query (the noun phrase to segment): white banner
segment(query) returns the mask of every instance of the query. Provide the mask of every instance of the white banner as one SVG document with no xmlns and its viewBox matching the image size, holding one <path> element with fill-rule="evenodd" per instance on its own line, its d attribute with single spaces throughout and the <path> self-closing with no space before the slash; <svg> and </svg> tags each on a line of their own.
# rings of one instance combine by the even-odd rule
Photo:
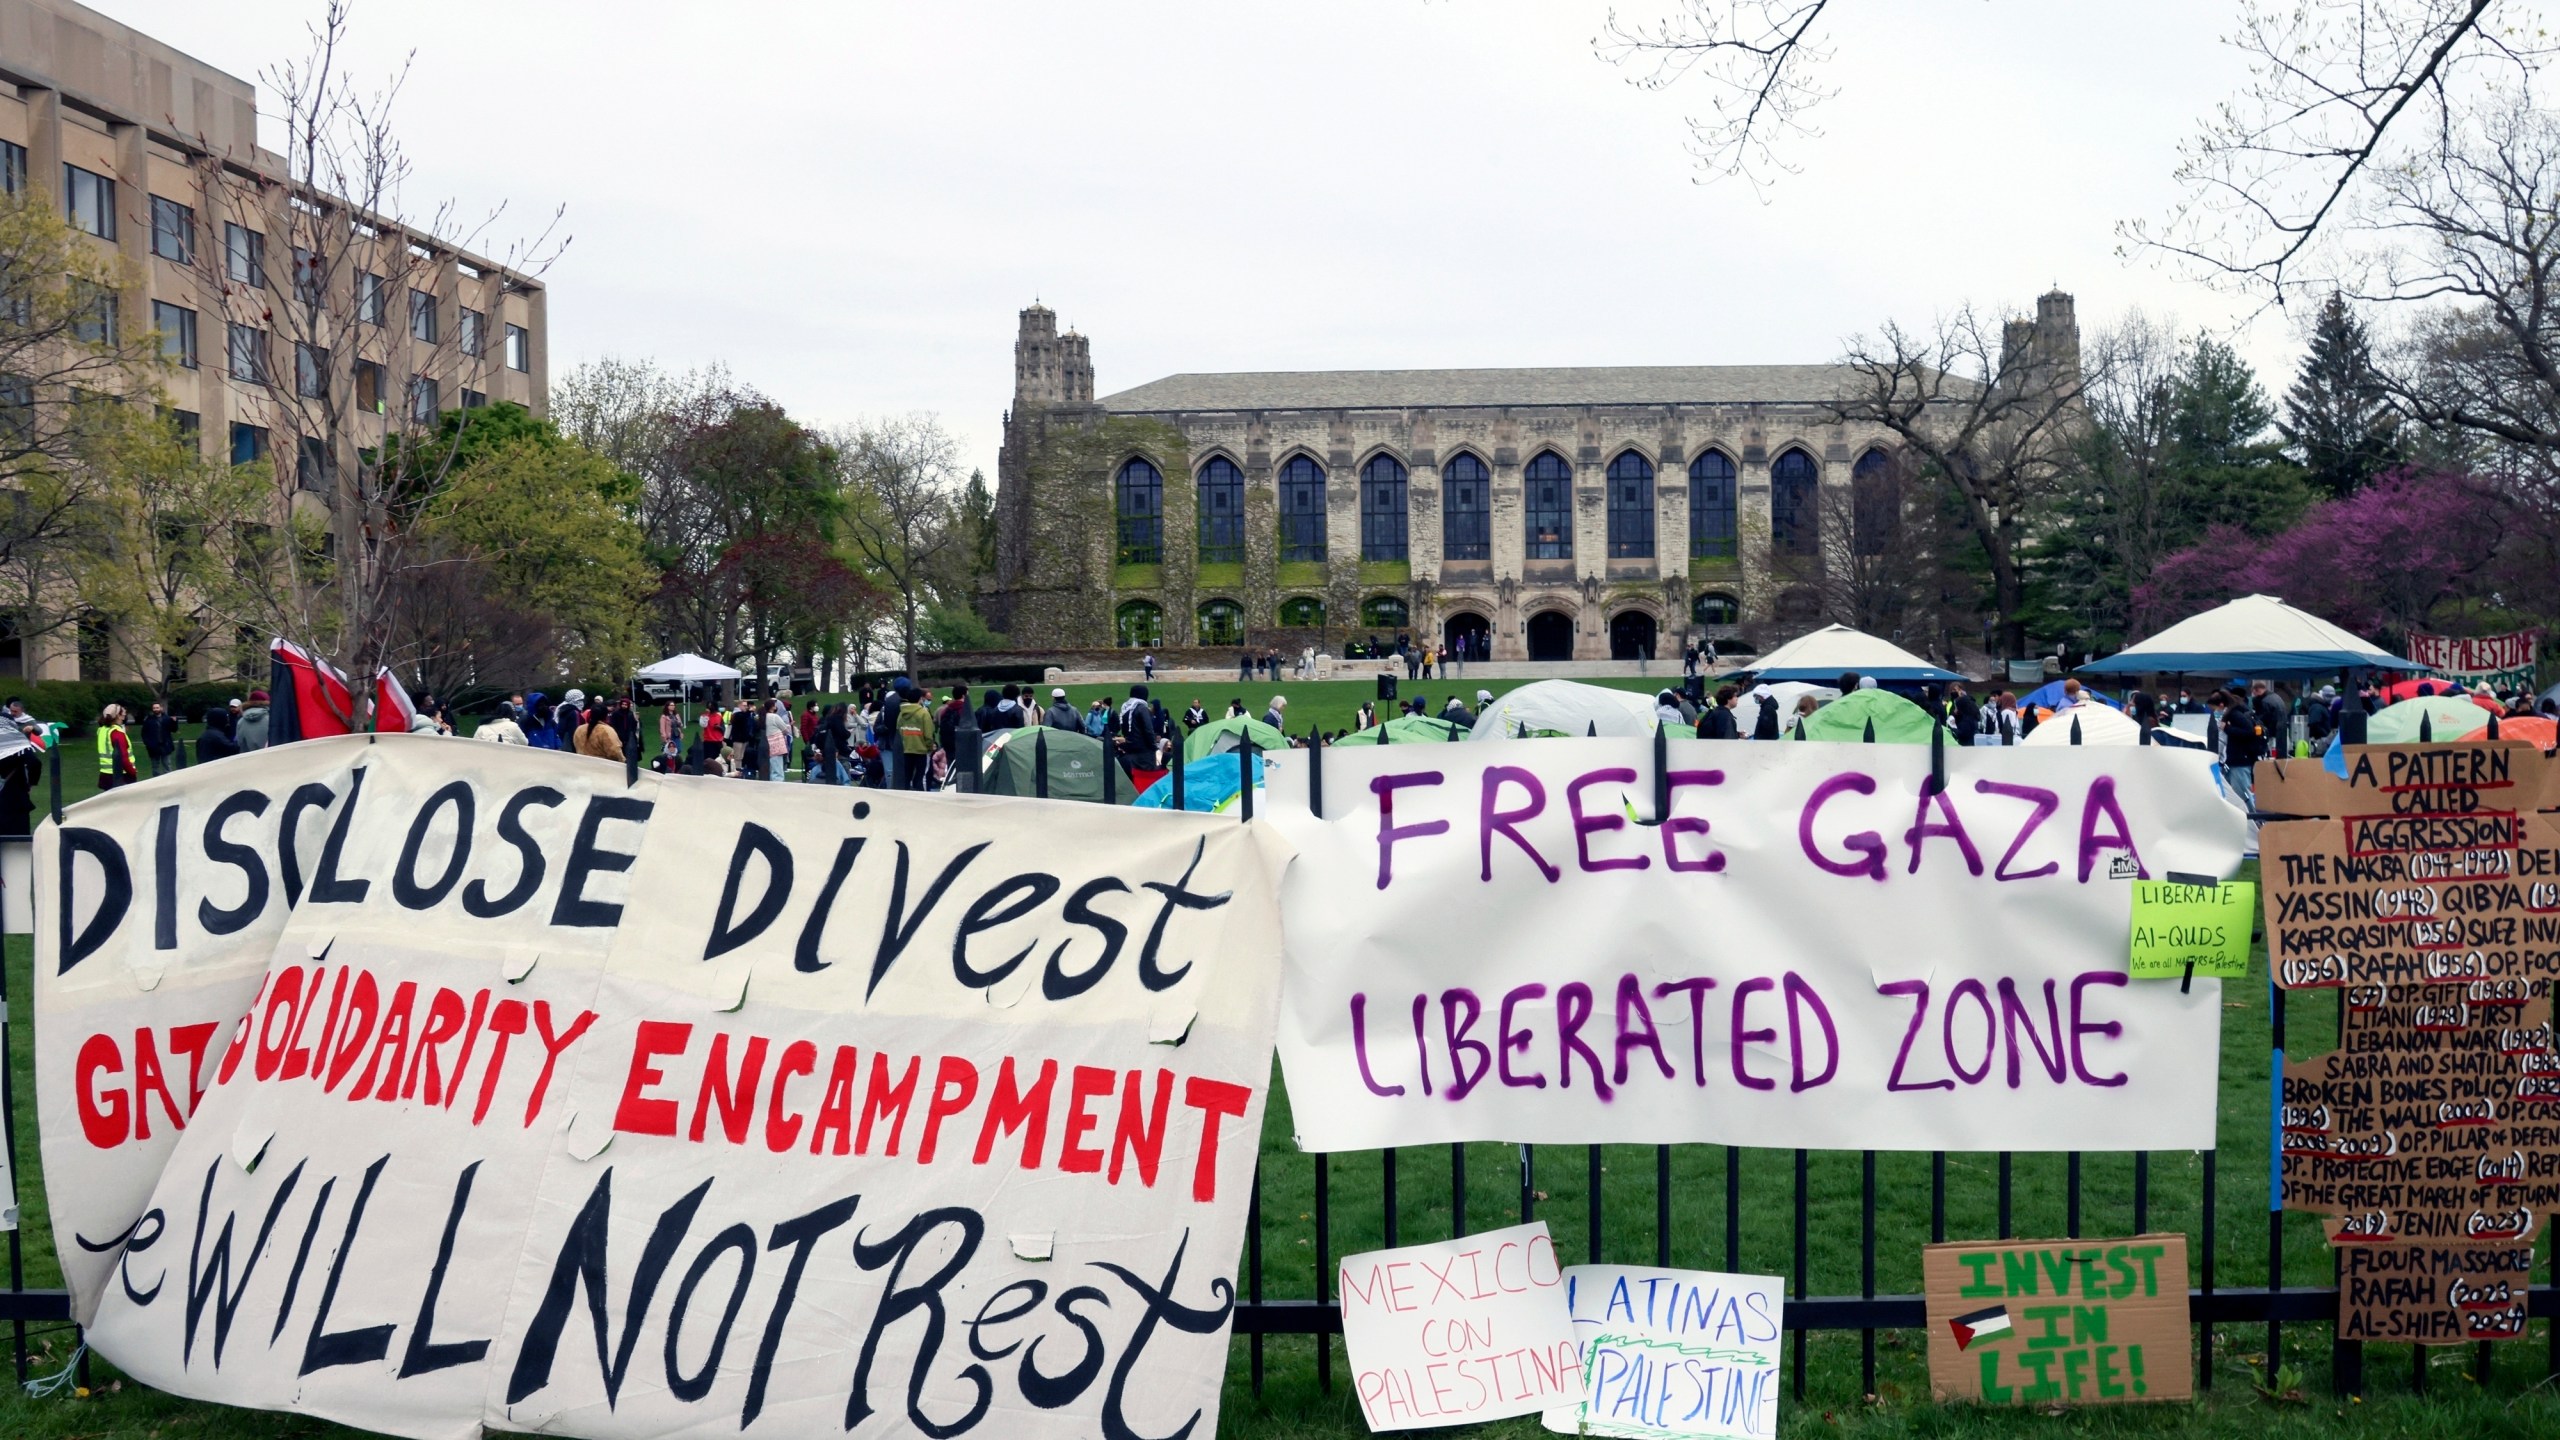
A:
<svg viewBox="0 0 2560 1440">
<path fill-rule="evenodd" d="M 1947 748 L 1944 791 L 1934 788 L 1926 746 L 1670 741 L 1670 807 L 1657 816 L 1651 743 L 1587 738 L 1326 751 L 1320 819 L 1310 808 L 1308 765 L 1274 773 L 1264 810 L 1299 850 L 1283 891 L 1288 964 L 1279 1045 L 1301 1146 L 1322 1152 L 1473 1139 L 1546 1143 L 1699 1141 L 1757 1146 L 1913 1150 L 2118 1150 L 2210 1147 L 2214 1138 L 2220 986 L 2127 979 L 2132 880 L 2175 872 L 2229 876 L 2248 838 L 2245 817 L 2218 795 L 2206 757 L 2149 747 Z"/>
<path fill-rule="evenodd" d="M 1276 1008 L 1278 835 L 1217 817 L 646 776 L 556 753 L 399 736 L 306 742 L 190 770 L 89 801 L 39 837 L 38 1058 L 48 1188 L 66 1271 L 97 1349 L 142 1382 L 185 1395 L 308 1413 L 403 1435 L 471 1437 L 485 1427 L 603 1437 L 754 1434 L 1213 1435 Z"/>
<path fill-rule="evenodd" d="M 2435 669 L 2439 678 L 2469 686 L 2485 681 L 2497 690 L 2534 687 L 2541 630 L 2528 629 L 2488 636 L 2451 637 L 2412 631 L 2407 637 L 2407 658 Z"/>
</svg>

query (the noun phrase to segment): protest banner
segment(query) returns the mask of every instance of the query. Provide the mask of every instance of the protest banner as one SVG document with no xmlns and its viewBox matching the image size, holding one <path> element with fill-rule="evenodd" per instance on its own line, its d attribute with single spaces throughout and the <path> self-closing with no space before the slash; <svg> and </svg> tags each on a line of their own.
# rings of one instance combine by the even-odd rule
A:
<svg viewBox="0 0 2560 1440">
<path fill-rule="evenodd" d="M 2207 885 L 2164 880 L 2134 882 L 2130 972 L 2135 979 L 2184 978 L 2190 965 L 2196 974 L 2232 979 L 2247 977 L 2257 906 L 2256 884 L 2244 881 Z"/>
<path fill-rule="evenodd" d="M 570 755 L 417 736 L 310 740 L 131 786 L 82 804 L 38 836 L 37 871 L 50 909 L 36 946 L 40 1102 L 56 1231 L 90 1343 L 133 1378 L 180 1395 L 318 1415 L 400 1435 L 468 1437 L 485 1427 L 601 1437 L 740 1432 L 1062 1436 L 1213 1433 L 1276 1008 L 1278 836 L 1214 817 L 648 776 Z"/>
<path fill-rule="evenodd" d="M 2134 879 L 2236 871 L 2248 825 L 2216 791 L 2208 759 L 2155 747 L 1946 749 L 1941 789 L 1926 746 L 1671 740 L 1663 776 L 1647 740 L 1561 739 L 1326 751 L 1318 815 L 1305 764 L 1275 774 L 1263 810 L 1299 851 L 1283 888 L 1288 965 L 1279 1039 L 1300 1144 L 1318 1152 L 1469 1140 L 1551 1143 L 1678 1142 L 1854 1149 L 2185 1149 L 2213 1144 L 2221 1001 L 2218 981 L 2180 987 L 2129 982 L 2126 949 Z"/>
<path fill-rule="evenodd" d="M 1566 1307 L 1563 1272 L 1544 1222 L 1533 1222 L 1447 1241 L 1346 1256 L 1337 1271 L 1344 1340 L 1365 1420 L 1372 1432 L 1462 1424 L 1540 1412 L 1579 1399 L 1584 1389 L 1580 1355 Z"/>
<path fill-rule="evenodd" d="M 2260 805 L 2297 818 L 2266 824 L 2261 835 L 2269 964 L 2280 987 L 2344 991 L 2337 1049 L 2279 1060 L 2280 1203 L 2321 1215 L 2340 1260 L 2339 1338 L 2437 1344 L 2523 1337 L 2535 1239 L 2544 1215 L 2560 1204 L 2560 1052 L 2554 1052 L 2551 980 L 2560 974 L 2560 828 L 2545 808 L 2560 802 L 2560 766 L 2526 743 L 2351 747 L 2343 779 L 2317 764 L 2260 765 Z"/>
<path fill-rule="evenodd" d="M 1566 1299 L 1582 1361 L 1586 1389 L 1577 1404 L 1548 1408 L 1542 1422 L 1550 1432 L 1625 1437 L 1774 1436 L 1781 1379 L 1784 1281 L 1776 1277 L 1615 1265 L 1579 1265 L 1565 1268 Z"/>
<path fill-rule="evenodd" d="M 1967 1400 L 1999 1405 L 2044 1405 L 2186 1400 L 2192 1398 L 2187 1249 L 2183 1235 L 2159 1234 L 2118 1239 L 2014 1240 L 1949 1243 L 1923 1247 L 1923 1274 L 1932 1396 L 1939 1400 Z"/>
<path fill-rule="evenodd" d="M 2536 628 L 2488 636 L 2457 638 L 2412 631 L 2407 637 L 2406 658 L 2434 668 L 2437 678 L 2469 687 L 2484 682 L 2497 692 L 2536 689 L 2538 644 L 2542 633 Z"/>
</svg>

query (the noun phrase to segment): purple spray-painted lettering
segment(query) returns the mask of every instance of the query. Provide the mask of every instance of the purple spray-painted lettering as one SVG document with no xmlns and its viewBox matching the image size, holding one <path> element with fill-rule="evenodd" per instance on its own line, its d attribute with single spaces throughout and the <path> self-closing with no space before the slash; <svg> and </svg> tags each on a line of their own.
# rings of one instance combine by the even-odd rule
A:
<svg viewBox="0 0 2560 1440">
<path fill-rule="evenodd" d="M 1711 977 L 1690 977 L 1675 981 L 1662 982 L 1656 985 L 1653 996 L 1658 1000 L 1686 991 L 1689 997 L 1690 1029 L 1692 1036 L 1694 1079 L 1697 1087 L 1702 1088 L 1706 1085 L 1704 1066 L 1705 1033 L 1703 1022 L 1703 1008 L 1706 992 L 1717 985 L 1717 980 Z"/>
<path fill-rule="evenodd" d="M 1589 786 L 1599 783 L 1634 784 L 1638 773 L 1629 767 L 1590 771 L 1571 781 L 1567 788 L 1568 810 L 1573 827 L 1579 865 L 1586 872 L 1621 870 L 1643 870 L 1649 868 L 1650 858 L 1643 856 L 1594 859 L 1589 848 L 1590 836 L 1625 829 L 1628 823 L 1623 815 L 1613 813 L 1587 814 L 1582 807 L 1582 795 Z"/>
<path fill-rule="evenodd" d="M 1916 979 L 1889 983 L 1876 987 L 1879 994 L 1894 996 L 1910 995 L 1916 997 L 1913 1011 L 1888 1078 L 1888 1092 L 1955 1089 L 1953 1080 L 1941 1080 L 1912 1084 L 1905 1083 L 1903 1077 L 1914 1044 L 1928 1011 L 1930 987 L 1926 980 Z"/>
<path fill-rule="evenodd" d="M 1839 1061 L 1838 1035 L 1827 1008 L 1816 991 L 1796 971 L 1785 972 L 1783 982 L 1788 1018 L 1792 1073 L 1790 1092 L 1798 1092 L 1827 1083 L 1836 1075 Z M 1807 1079 L 1805 1069 L 1804 1042 L 1805 1028 L 1802 1017 L 1802 1007 L 1809 1007 L 1820 1027 L 1825 1043 L 1826 1060 L 1822 1074 Z"/>
<path fill-rule="evenodd" d="M 1696 860 L 1684 860 L 1678 853 L 1677 836 L 1693 834 L 1703 836 L 1710 832 L 1710 822 L 1702 817 L 1673 814 L 1662 819 L 1659 828 L 1666 868 L 1675 872 L 1715 873 L 1725 869 L 1726 857 L 1721 851 L 1711 850 Z M 1673 770 L 1667 776 L 1671 802 L 1675 807 L 1682 788 L 1721 785 L 1726 773 L 1720 769 L 1702 770 Z"/>
<path fill-rule="evenodd" d="M 2083 1021 L 2084 1005 L 2083 990 L 2090 985 L 2121 987 L 2129 984 L 2129 977 L 2121 972 L 2099 971 L 2086 973 L 2075 978 L 2070 985 L 2071 1027 L 2071 1061 L 2073 1072 L 2083 1083 L 2104 1088 L 2121 1087 L 2128 1083 L 2128 1076 L 2122 1071 L 2106 1078 L 2091 1073 L 2084 1060 L 2081 1039 L 2084 1034 L 2098 1034 L 2112 1040 L 2121 1035 L 2124 1027 L 2116 1020 L 2093 1024 Z"/>
<path fill-rule="evenodd" d="M 1920 867 L 1925 842 L 1934 836 L 1953 840 L 1959 848 L 1970 873 L 1976 877 L 1984 873 L 1981 857 L 1939 781 L 1933 776 L 1922 782 L 1911 827 L 1906 831 L 1905 840 L 1910 851 L 1908 873 L 1916 873 Z M 1934 823 L 1927 817 L 1933 801 L 1943 820 Z"/>
<path fill-rule="evenodd" d="M 2129 825 L 2117 801 L 2113 776 L 2099 776 L 2092 782 L 2084 806 L 2079 837 L 2078 880 L 2084 884 L 2090 879 L 2099 850 L 2121 849 L 2133 859 L 2138 877 L 2146 880 L 2150 878 L 2132 838 Z M 2096 832 L 2101 813 L 2113 821 L 2113 833 L 2104 837 Z"/>
<path fill-rule="evenodd" d="M 1630 1051 L 1648 1048 L 1665 1080 L 1676 1079 L 1675 1069 L 1663 1050 L 1658 1032 L 1642 994 L 1642 985 L 1636 973 L 1621 974 L 1616 993 L 1616 1024 L 1617 1032 L 1612 1080 L 1622 1087 L 1628 1079 Z"/>
<path fill-rule="evenodd" d="M 1844 837 L 1841 843 L 1851 852 L 1864 857 L 1856 861 L 1836 860 L 1824 854 L 1814 836 L 1816 819 L 1822 807 L 1835 795 L 1846 792 L 1872 796 L 1876 790 L 1876 782 L 1867 775 L 1851 772 L 1831 777 L 1816 787 L 1805 804 L 1799 821 L 1799 839 L 1803 853 L 1818 867 L 1837 876 L 1864 876 L 1881 882 L 1886 879 L 1885 843 L 1875 831 L 1864 831 Z"/>
<path fill-rule="evenodd" d="M 1513 1030 L 1514 1008 L 1522 1001 L 1542 998 L 1548 993 L 1545 984 L 1532 982 L 1515 987 L 1505 994 L 1498 1013 L 1497 1075 L 1505 1086 L 1545 1089 L 1548 1082 L 1542 1073 L 1515 1074 L 1510 1064 L 1513 1050 L 1527 1051 L 1532 1043 L 1530 1032 Z"/>
<path fill-rule="evenodd" d="M 2009 868 L 2037 829 L 2058 809 L 2059 799 L 2057 792 L 2037 786 L 2016 785 L 1990 780 L 1977 780 L 1976 792 L 2029 801 L 2034 809 L 2003 855 L 1995 871 L 1995 879 L 2002 882 L 2038 878 L 2058 872 L 2058 862 L 2049 862 L 2033 870 L 2012 874 Z"/>
<path fill-rule="evenodd" d="M 1350 1001 L 1350 1013 L 1356 1062 L 1363 1081 L 1371 1093 L 1383 1097 L 1396 1097 L 1406 1092 L 1401 1085 L 1381 1086 L 1374 1077 L 1366 1051 L 1365 1018 L 1366 992 L 1355 992 Z"/>
<path fill-rule="evenodd" d="M 1378 868 L 1376 885 L 1381 891 L 1389 887 L 1392 874 L 1392 849 L 1396 842 L 1447 833 L 1451 825 L 1445 818 L 1408 825 L 1396 825 L 1393 819 L 1395 792 L 1400 789 L 1441 784 L 1445 777 L 1439 770 L 1406 774 L 1374 777 L 1369 784 L 1378 805 Z"/>
<path fill-rule="evenodd" d="M 1758 992 L 1776 989 L 1776 982 L 1766 977 L 1756 977 L 1739 983 L 1734 989 L 1731 1016 L 1730 1066 L 1737 1082 L 1753 1090 L 1773 1090 L 1777 1082 L 1752 1075 L 1745 1067 L 1745 1045 L 1776 1040 L 1776 1028 L 1757 1030 L 1747 1028 L 1745 1014 L 1750 997 Z"/>
<path fill-rule="evenodd" d="M 1545 788 L 1534 772 L 1519 766 L 1490 766 L 1483 772 L 1480 811 L 1480 834 L 1481 880 L 1492 881 L 1491 859 L 1495 834 L 1502 834 L 1530 858 L 1547 881 L 1554 882 L 1561 876 L 1559 868 L 1549 863 L 1519 831 L 1517 825 L 1541 813 L 1545 802 Z M 1508 810 L 1499 808 L 1499 790 L 1506 783 L 1517 784 L 1527 792 L 1527 802 L 1523 808 Z"/>
<path fill-rule="evenodd" d="M 1594 1006 L 1593 992 L 1587 984 L 1576 981 L 1564 984 L 1557 990 L 1559 1031 L 1558 1035 L 1559 1085 L 1561 1089 L 1571 1089 L 1571 1073 L 1575 1057 L 1580 1057 L 1589 1067 L 1596 1096 L 1604 1103 L 1611 1099 L 1613 1093 L 1602 1067 L 1600 1057 L 1581 1036 L 1581 1031 L 1591 1018 Z"/>
</svg>

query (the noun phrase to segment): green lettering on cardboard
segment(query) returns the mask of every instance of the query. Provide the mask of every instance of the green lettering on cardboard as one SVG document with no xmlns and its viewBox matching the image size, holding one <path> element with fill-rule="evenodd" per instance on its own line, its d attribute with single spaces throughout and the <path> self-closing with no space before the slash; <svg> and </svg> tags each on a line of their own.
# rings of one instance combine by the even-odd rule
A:
<svg viewBox="0 0 2560 1440">
<path fill-rule="evenodd" d="M 2073 1307 L 2065 1305 L 2025 1307 L 2022 1312 L 2026 1320 L 2032 1325 L 2042 1325 L 2042 1332 L 2027 1334 L 2025 1342 L 2029 1349 L 2058 1349 L 2072 1343 L 2070 1337 L 2061 1329 L 2061 1321 L 2071 1313 Z"/>
<path fill-rule="evenodd" d="M 2109 1318 L 2108 1306 L 2073 1306 L 2073 1339 L 2075 1344 L 2104 1344 L 2108 1341 Z"/>
<path fill-rule="evenodd" d="M 2000 1259 L 1995 1251 L 1957 1255 L 1958 1262 L 1971 1270 L 1973 1278 L 1960 1289 L 1960 1295 L 1969 1298 L 1997 1298 L 2007 1294 L 2003 1287 L 1985 1279 L 1985 1271 Z"/>
<path fill-rule="evenodd" d="M 2035 1252 L 2008 1251 L 1999 1253 L 2004 1273 L 2005 1295 L 2039 1295 Z"/>
</svg>

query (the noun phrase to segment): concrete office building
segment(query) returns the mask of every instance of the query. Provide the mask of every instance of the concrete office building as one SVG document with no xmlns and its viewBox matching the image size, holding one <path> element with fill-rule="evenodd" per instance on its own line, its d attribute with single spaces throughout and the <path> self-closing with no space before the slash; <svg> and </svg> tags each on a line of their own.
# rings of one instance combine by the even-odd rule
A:
<svg viewBox="0 0 2560 1440">
<path fill-rule="evenodd" d="M 69 0 L 0 0 L 0 184 L 54 203 L 76 228 L 129 261 L 135 283 L 116 299 L 112 323 L 160 332 L 171 367 L 160 379 L 168 405 L 213 455 L 276 465 L 280 503 L 325 510 L 338 502 L 332 478 L 352 454 L 402 427 L 432 424 L 439 411 L 508 400 L 542 412 L 547 395 L 544 288 L 486 258 L 291 183 L 284 157 L 259 146 L 256 86 Z M 25 641 L 0 633 L 0 676 L 110 679 L 104 651 L 67 630 Z M 305 430 L 321 412 L 338 434 L 283 433 L 291 414 Z M 307 399 L 316 391 L 341 398 L 333 405 L 277 404 L 278 395 Z M 301 301 L 298 326 L 283 313 Z"/>
</svg>

